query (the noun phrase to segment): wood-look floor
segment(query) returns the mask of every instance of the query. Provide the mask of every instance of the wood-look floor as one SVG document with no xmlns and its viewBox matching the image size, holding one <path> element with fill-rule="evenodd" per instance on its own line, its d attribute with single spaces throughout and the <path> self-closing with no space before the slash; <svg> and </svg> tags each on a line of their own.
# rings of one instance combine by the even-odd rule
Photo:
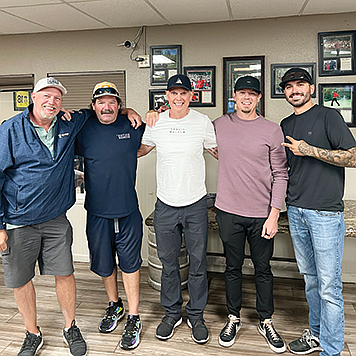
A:
<svg viewBox="0 0 356 356">
<path fill-rule="evenodd" d="M 244 280 L 243 293 L 242 326 L 235 344 L 229 348 L 222 348 L 218 343 L 218 335 L 226 320 L 225 296 L 223 274 L 209 274 L 210 283 L 208 304 L 205 313 L 206 324 L 210 332 L 210 341 L 204 345 L 198 345 L 191 338 L 190 330 L 185 322 L 175 330 L 173 337 L 167 341 L 160 341 L 155 338 L 155 330 L 163 315 L 163 310 L 160 305 L 159 292 L 151 288 L 147 283 L 147 268 L 142 268 L 141 277 L 141 292 L 140 313 L 143 326 L 140 346 L 132 351 L 123 351 L 118 347 L 124 323 L 120 323 L 117 329 L 112 334 L 102 334 L 98 332 L 97 326 L 107 305 L 106 295 L 100 278 L 93 274 L 86 263 L 76 263 L 77 299 L 77 323 L 88 344 L 89 350 L 88 355 L 97 355 L 108 356 L 117 354 L 182 356 L 195 355 L 199 356 L 232 355 L 273 355 L 262 336 L 257 331 L 258 316 L 255 310 L 255 290 L 252 277 L 246 276 Z M 274 324 L 287 342 L 296 339 L 307 326 L 308 309 L 305 298 L 303 281 L 299 280 L 275 278 L 275 305 Z M 43 356 L 50 356 L 68 355 L 68 350 L 62 340 L 63 319 L 56 299 L 53 278 L 45 276 L 35 276 L 37 295 L 38 323 L 41 327 L 44 337 L 44 345 L 38 355 Z M 13 293 L 3 285 L 3 269 L 1 264 L 0 274 L 0 356 L 15 356 L 22 344 L 25 331 L 22 320 L 14 302 Z M 356 356 L 356 284 L 344 284 L 344 291 L 346 322 L 345 335 L 345 348 L 341 356 Z M 121 280 L 119 286 L 122 298 L 127 306 Z M 188 299 L 187 291 L 184 291 L 184 301 Z M 184 312 L 184 322 L 187 317 Z"/>
</svg>

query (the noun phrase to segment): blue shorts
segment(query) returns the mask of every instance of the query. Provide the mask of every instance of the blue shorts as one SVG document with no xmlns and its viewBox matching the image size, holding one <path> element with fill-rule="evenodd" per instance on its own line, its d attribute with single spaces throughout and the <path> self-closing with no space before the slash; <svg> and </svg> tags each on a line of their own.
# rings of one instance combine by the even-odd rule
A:
<svg viewBox="0 0 356 356">
<path fill-rule="evenodd" d="M 118 256 L 118 264 L 121 270 L 126 273 L 133 273 L 140 269 L 142 262 L 141 254 L 142 238 L 143 234 L 142 225 L 142 216 L 138 209 L 128 216 L 116 219 L 109 219 L 96 216 L 88 212 L 87 215 L 87 226 L 86 230 L 91 261 L 91 270 L 95 273 L 102 277 L 109 277 L 113 272 L 116 265 L 116 252 Z"/>
</svg>

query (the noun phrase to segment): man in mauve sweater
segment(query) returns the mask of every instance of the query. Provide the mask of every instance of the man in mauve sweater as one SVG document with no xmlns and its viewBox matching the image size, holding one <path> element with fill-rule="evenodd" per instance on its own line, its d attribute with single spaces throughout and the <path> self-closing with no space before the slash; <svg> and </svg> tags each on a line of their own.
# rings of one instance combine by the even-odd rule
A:
<svg viewBox="0 0 356 356">
<path fill-rule="evenodd" d="M 241 326 L 240 315 L 242 300 L 242 267 L 244 260 L 245 242 L 247 237 L 250 247 L 252 261 L 255 269 L 256 301 L 256 307 L 260 320 L 258 327 L 259 332 L 265 337 L 270 348 L 278 354 L 286 350 L 285 343 L 274 327 L 271 319 L 274 311 L 273 298 L 273 276 L 271 271 L 270 260 L 273 254 L 274 237 L 278 230 L 278 220 L 286 192 L 288 176 L 285 150 L 281 144 L 283 140 L 283 134 L 278 124 L 269 121 L 257 113 L 256 108 L 261 96 L 260 83 L 258 79 L 250 76 L 246 76 L 238 79 L 235 84 L 233 97 L 236 103 L 236 113 L 222 116 L 213 122 L 217 138 L 219 163 L 218 170 L 218 182 L 216 202 L 217 212 L 216 218 L 219 225 L 219 234 L 223 244 L 226 261 L 225 279 L 228 319 L 219 336 L 219 344 L 225 347 L 233 345 L 237 333 Z"/>
</svg>

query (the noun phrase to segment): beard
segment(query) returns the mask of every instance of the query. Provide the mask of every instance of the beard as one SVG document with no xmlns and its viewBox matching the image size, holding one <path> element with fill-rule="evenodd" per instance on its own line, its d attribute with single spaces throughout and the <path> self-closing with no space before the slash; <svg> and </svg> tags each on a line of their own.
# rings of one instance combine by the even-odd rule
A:
<svg viewBox="0 0 356 356">
<path fill-rule="evenodd" d="M 304 94 L 302 93 L 294 93 L 292 94 L 288 97 L 286 99 L 292 106 L 297 107 L 301 107 L 311 100 L 311 92 L 309 91 Z M 299 95 L 302 97 L 297 101 L 293 101 L 293 96 L 295 95 Z"/>
<path fill-rule="evenodd" d="M 50 120 L 54 119 L 58 112 L 57 111 L 56 109 L 52 114 L 48 114 L 42 107 L 41 109 L 41 115 L 43 119 L 47 119 Z"/>
</svg>

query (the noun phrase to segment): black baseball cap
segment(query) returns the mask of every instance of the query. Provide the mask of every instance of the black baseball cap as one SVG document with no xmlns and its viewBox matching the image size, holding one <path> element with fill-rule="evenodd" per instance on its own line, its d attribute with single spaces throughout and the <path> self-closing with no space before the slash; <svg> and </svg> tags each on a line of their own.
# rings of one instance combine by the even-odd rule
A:
<svg viewBox="0 0 356 356">
<path fill-rule="evenodd" d="M 283 75 L 281 83 L 278 85 L 284 89 L 287 83 L 291 81 L 298 80 L 302 80 L 307 82 L 310 84 L 314 84 L 311 76 L 308 71 L 302 68 L 291 68 Z"/>
<path fill-rule="evenodd" d="M 191 83 L 189 78 L 185 75 L 181 74 L 177 74 L 169 78 L 167 86 L 167 90 L 169 90 L 172 88 L 176 87 L 180 87 L 189 90 L 187 91 L 192 91 Z"/>
<path fill-rule="evenodd" d="M 261 93 L 260 82 L 256 77 L 250 76 L 242 76 L 244 77 L 240 77 L 235 83 L 234 88 L 234 92 L 241 89 L 251 89 L 259 93 Z"/>
</svg>

